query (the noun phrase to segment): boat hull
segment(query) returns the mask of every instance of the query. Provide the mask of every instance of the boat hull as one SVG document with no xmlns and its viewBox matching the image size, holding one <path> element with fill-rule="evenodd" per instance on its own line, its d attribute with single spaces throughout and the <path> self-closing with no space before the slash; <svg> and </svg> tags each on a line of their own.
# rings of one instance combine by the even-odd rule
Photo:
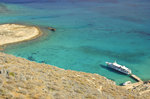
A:
<svg viewBox="0 0 150 99">
<path fill-rule="evenodd" d="M 127 75 L 131 74 L 130 73 L 122 71 L 118 69 L 112 67 L 108 65 L 108 67 L 112 69 L 122 73 Z"/>
<path fill-rule="evenodd" d="M 105 63 L 109 66 L 108 67 L 113 69 L 117 71 L 127 75 L 131 74 L 131 70 L 124 66 L 117 64 L 116 62 L 112 63 L 107 62 Z"/>
</svg>

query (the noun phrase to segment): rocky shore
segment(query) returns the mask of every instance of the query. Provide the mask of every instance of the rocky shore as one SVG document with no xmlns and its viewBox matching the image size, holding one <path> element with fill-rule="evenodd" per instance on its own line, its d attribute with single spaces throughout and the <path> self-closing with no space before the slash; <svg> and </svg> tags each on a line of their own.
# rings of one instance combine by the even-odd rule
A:
<svg viewBox="0 0 150 99">
<path fill-rule="evenodd" d="M 149 93 L 150 87 L 149 89 L 150 83 L 146 82 L 135 87 L 131 89 L 126 89 L 120 86 L 115 85 L 115 82 L 112 81 L 104 77 L 97 74 L 93 74 L 69 70 L 65 70 L 54 66 L 29 61 L 25 59 L 2 53 L 0 53 L 0 98 L 9 99 L 13 98 L 22 99 L 26 99 L 30 98 L 35 99 L 101 99 L 149 99 L 150 97 L 150 91 Z"/>
<path fill-rule="evenodd" d="M 66 70 L 53 66 L 45 64 L 42 64 L 30 61 L 23 58 L 17 57 L 3 53 L 0 53 L 0 99 L 150 99 L 150 81 L 139 83 L 134 84 L 122 87 L 123 86 L 117 86 L 114 82 L 110 80 L 105 77 L 95 74 L 80 72 L 70 70 Z M 19 25 L 10 24 L 0 25 L 0 45 L 17 42 L 24 40 L 27 40 L 39 34 L 39 30 L 35 27 L 31 27 Z M 33 33 L 32 37 L 28 35 L 32 34 Z M 2 40 L 4 37 L 6 40 Z"/>
</svg>

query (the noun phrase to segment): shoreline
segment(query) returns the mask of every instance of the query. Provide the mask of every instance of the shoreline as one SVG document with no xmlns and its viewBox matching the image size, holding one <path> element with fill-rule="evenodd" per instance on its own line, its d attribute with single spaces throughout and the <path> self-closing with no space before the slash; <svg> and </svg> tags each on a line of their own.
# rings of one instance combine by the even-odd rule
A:
<svg viewBox="0 0 150 99">
<path fill-rule="evenodd" d="M 0 51 L 3 51 L 5 48 L 6 47 L 9 45 L 14 44 L 20 43 L 33 40 L 41 36 L 43 35 L 41 34 L 43 34 L 41 30 L 38 26 L 30 25 L 24 25 L 20 24 L 12 23 L 9 24 L 9 23 L 5 24 L 0 24 L 0 26 L 3 25 L 7 25 L 7 24 L 12 25 L 16 25 L 28 27 L 33 27 L 37 29 L 38 31 L 37 35 L 32 36 L 31 38 L 23 39 L 19 41 L 8 43 L 0 45 Z M 138 82 L 134 82 L 136 83 L 128 84 L 131 86 L 132 84 L 132 86 L 137 85 Z M 123 86 L 123 88 L 127 87 L 128 90 L 128 85 L 125 85 L 127 86 Z M 120 86 L 122 85 L 117 85 Z M 105 76 L 104 75 L 104 77 L 105 77 Z M 116 83 L 116 82 L 115 81 L 115 83 Z M 129 87 L 129 89 L 130 89 L 130 88 Z"/>
<path fill-rule="evenodd" d="M 106 85 L 104 86 L 110 85 L 108 84 L 110 83 L 114 88 L 115 91 L 117 87 L 118 88 L 121 90 L 124 89 L 125 91 L 128 90 L 132 90 L 141 95 L 146 94 L 150 92 L 150 88 L 146 87 L 150 85 L 150 82 L 147 82 L 147 85 L 146 83 L 142 81 L 134 83 L 124 86 L 120 86 L 115 84 L 115 82 L 110 80 L 111 79 L 109 79 L 104 76 L 99 75 L 98 73 L 98 76 L 97 75 L 97 74 L 89 73 L 80 72 L 72 70 L 64 70 L 63 72 L 69 71 L 71 72 L 82 73 L 88 75 L 94 75 L 93 77 L 95 77 L 95 74 L 97 77 L 101 77 L 104 79 L 102 80 L 106 80 L 106 81 Z M 43 33 L 42 32 L 40 28 L 36 26 L 31 26 L 16 24 L 12 24 L 15 25 L 24 26 L 28 28 L 32 27 L 36 29 L 37 31 L 35 35 L 32 35 L 32 37 L 21 39 L 23 40 L 13 41 L 9 43 L 3 44 L 0 45 L 0 51 L 2 46 L 2 48 L 5 47 L 6 47 L 6 46 L 11 44 L 24 42 L 35 39 L 41 36 L 42 36 Z M 96 83 L 97 83 L 97 80 L 94 79 L 96 78 L 88 80 L 87 81 L 89 82 L 86 82 L 91 84 L 91 80 L 92 81 Z M 95 89 L 98 89 L 101 93 L 102 91 L 102 86 L 101 84 Z M 25 59 L 17 58 L 16 58 L 16 60 L 20 60 L 21 61 L 22 59 L 22 64 L 27 61 Z M 5 58 L 3 59 L 3 57 L 9 56 L 10 55 L 3 54 L 5 55 L 2 55 L 2 57 L 1 56 L 2 60 L 0 60 L 1 61 L 2 61 L 6 59 Z M 5 32 L 4 33 L 0 31 L 0 38 L 2 37 L 1 34 L 2 36 Z M 15 74 L 13 70 L 12 72 L 11 69 L 8 71 L 11 71 L 10 74 L 13 72 L 14 73 L 13 75 Z M 3 35 L 6 36 L 10 36 L 10 37 L 14 35 Z M 6 63 L 4 62 L 5 63 L 3 64 L 8 64 L 9 62 L 7 63 L 7 60 Z M 81 78 L 86 80 L 84 76 L 82 77 L 84 78 Z M 60 69 L 61 71 L 64 69 L 57 68 Z M 145 90 L 143 92 L 143 89 L 147 89 Z M 138 93 L 138 90 L 142 90 L 140 91 Z M 41 64 L 39 63 L 35 63 L 36 64 Z M 17 61 L 12 60 L 15 62 Z M 24 32 L 26 32 L 25 29 Z M 44 78 L 43 82 L 45 80 Z M 5 24 L 8 25 L 10 24 Z M 9 61 L 11 60 L 8 60 L 8 62 Z M 77 77 L 79 80 L 78 76 Z M 108 80 L 109 80 L 111 81 L 107 81 Z M 81 84 L 83 83 L 82 81 Z M 1 49 L 3 50 L 5 49 L 3 49 Z M 14 57 L 13 55 L 12 57 Z M 35 62 L 31 63 L 33 64 L 33 63 Z M 16 68 L 18 68 L 17 66 Z M 87 79 L 89 79 L 88 77 Z M 3 53 L 0 53 L 1 54 Z M 54 70 L 55 72 L 55 69 Z"/>
<path fill-rule="evenodd" d="M 28 30 L 29 27 L 29 29 L 32 28 L 36 30 L 33 32 L 37 32 L 33 34 L 35 35 L 31 34 L 33 35 L 29 35 L 29 32 L 27 36 L 25 35 L 26 36 L 22 35 L 25 36 L 21 38 L 23 39 L 16 40 L 12 41 L 14 40 L 11 40 L 5 43 L 0 44 L 0 51 L 3 51 L 7 45 L 15 44 L 28 41 L 33 40 L 43 35 L 43 34 L 40 28 L 37 26 L 25 25 L 12 23 L 10 24 L 0 24 L 0 28 L 2 25 L 8 25 L 19 26 L 16 28 L 22 28 L 23 27 L 24 28 L 28 28 L 26 30 Z M 22 31 L 20 32 L 24 31 L 23 32 L 25 33 L 27 32 L 24 30 L 25 31 L 21 30 L 23 31 L 20 30 L 22 29 L 19 30 Z M 5 37 L 7 38 L 7 34 Z M 4 34 L 5 35 L 3 32 L 2 35 Z M 11 36 L 8 37 L 11 38 Z M 5 30 L 4 31 L 5 33 Z M 27 37 L 28 36 L 30 37 Z"/>
<path fill-rule="evenodd" d="M 28 98 L 32 98 L 37 95 L 44 96 L 44 98 L 49 97 L 46 95 L 49 95 L 55 98 L 48 98 L 53 99 L 58 98 L 55 96 L 66 98 L 71 95 L 70 99 L 76 99 L 81 98 L 76 96 L 86 97 L 84 98 L 86 99 L 99 99 L 99 97 L 106 98 L 110 97 L 111 98 L 119 99 L 123 97 L 127 99 L 149 99 L 150 97 L 149 95 L 150 91 L 150 82 L 145 83 L 139 82 L 132 85 L 128 85 L 124 87 L 116 85 L 115 82 L 103 76 L 96 74 L 81 72 L 70 70 L 65 70 L 61 68 L 47 64 L 41 63 L 37 63 L 33 61 L 30 61 L 26 59 L 3 53 L 0 52 L 0 69 L 1 73 L 0 76 L 0 80 L 1 92 L 5 92 L 2 96 L 0 93 L 0 98 L 5 96 L 9 97 L 10 95 L 14 97 L 22 96 L 25 98 L 24 99 Z M 72 95 L 73 92 L 76 95 Z M 57 93 L 57 95 L 54 94 Z"/>
</svg>

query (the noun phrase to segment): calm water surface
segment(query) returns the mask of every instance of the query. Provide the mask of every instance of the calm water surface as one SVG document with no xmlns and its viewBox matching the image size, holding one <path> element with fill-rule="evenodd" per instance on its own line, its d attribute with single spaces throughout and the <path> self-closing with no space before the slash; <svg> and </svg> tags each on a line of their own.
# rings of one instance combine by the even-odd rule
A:
<svg viewBox="0 0 150 99">
<path fill-rule="evenodd" d="M 35 40 L 13 45 L 8 46 L 4 52 L 10 54 L 28 59 L 32 61 L 54 65 L 61 68 L 92 73 L 96 73 L 106 77 L 115 81 L 119 84 L 128 80 L 135 82 L 127 76 L 114 71 L 105 67 L 105 61 L 109 61 L 112 62 L 116 60 L 117 62 L 126 66 L 130 68 L 134 74 L 142 78 L 142 80 L 146 80 L 150 79 L 150 39 L 150 0 L 125 0 L 127 1 L 121 0 L 37 0 L 0 0 L 0 24 L 7 23 L 14 23 L 30 25 L 36 25 L 40 26 L 44 33 L 43 37 L 39 38 Z M 47 25 L 53 27 L 57 29 L 56 32 L 52 32 L 46 29 Z"/>
</svg>

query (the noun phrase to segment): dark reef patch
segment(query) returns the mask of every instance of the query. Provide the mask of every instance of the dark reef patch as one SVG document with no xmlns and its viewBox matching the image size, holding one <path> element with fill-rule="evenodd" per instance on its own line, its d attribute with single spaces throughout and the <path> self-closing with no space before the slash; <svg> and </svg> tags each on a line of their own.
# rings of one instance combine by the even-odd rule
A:
<svg viewBox="0 0 150 99">
<path fill-rule="evenodd" d="M 126 33 L 138 34 L 141 36 L 150 36 L 150 32 L 147 32 L 139 30 L 132 30 Z"/>
<path fill-rule="evenodd" d="M 32 55 L 36 55 L 38 53 L 33 52 Z"/>
<path fill-rule="evenodd" d="M 32 60 L 30 61 L 35 61 L 35 59 L 31 56 L 30 56 L 26 59 Z"/>
<path fill-rule="evenodd" d="M 118 0 L 67 0 L 69 3 L 69 1 L 72 2 L 93 2 L 106 3 L 118 3 Z"/>
<path fill-rule="evenodd" d="M 1 2 L 8 3 L 22 4 L 35 3 L 49 3 L 62 2 L 70 3 L 83 2 L 93 2 L 106 3 L 118 3 L 118 0 L 0 0 Z"/>
<path fill-rule="evenodd" d="M 8 6 L 4 6 L 6 5 L 0 3 L 0 13 L 5 13 L 11 11 L 6 7 Z"/>
<path fill-rule="evenodd" d="M 32 3 L 38 1 L 36 0 L 0 0 L 1 2 L 10 3 Z"/>
<path fill-rule="evenodd" d="M 54 16 L 46 16 L 36 17 L 38 16 L 34 17 L 31 17 L 31 19 L 36 19 L 34 20 L 39 19 L 44 19 L 57 18 L 61 16 L 56 15 Z"/>
<path fill-rule="evenodd" d="M 45 61 L 41 61 L 38 63 L 47 63 Z"/>
<path fill-rule="evenodd" d="M 134 18 L 129 16 L 119 16 L 115 17 L 115 18 L 126 21 L 138 23 L 142 23 L 143 21 L 143 20 L 139 18 L 135 18 L 134 16 Z"/>
<path fill-rule="evenodd" d="M 82 46 L 78 49 L 81 51 L 85 53 L 97 56 L 104 56 L 119 60 L 120 60 L 133 63 L 140 62 L 142 58 L 138 58 L 140 57 L 142 57 L 146 56 L 146 53 L 142 52 L 143 51 L 139 52 L 116 52 L 114 51 L 101 49 L 96 47 L 88 46 Z"/>
</svg>

